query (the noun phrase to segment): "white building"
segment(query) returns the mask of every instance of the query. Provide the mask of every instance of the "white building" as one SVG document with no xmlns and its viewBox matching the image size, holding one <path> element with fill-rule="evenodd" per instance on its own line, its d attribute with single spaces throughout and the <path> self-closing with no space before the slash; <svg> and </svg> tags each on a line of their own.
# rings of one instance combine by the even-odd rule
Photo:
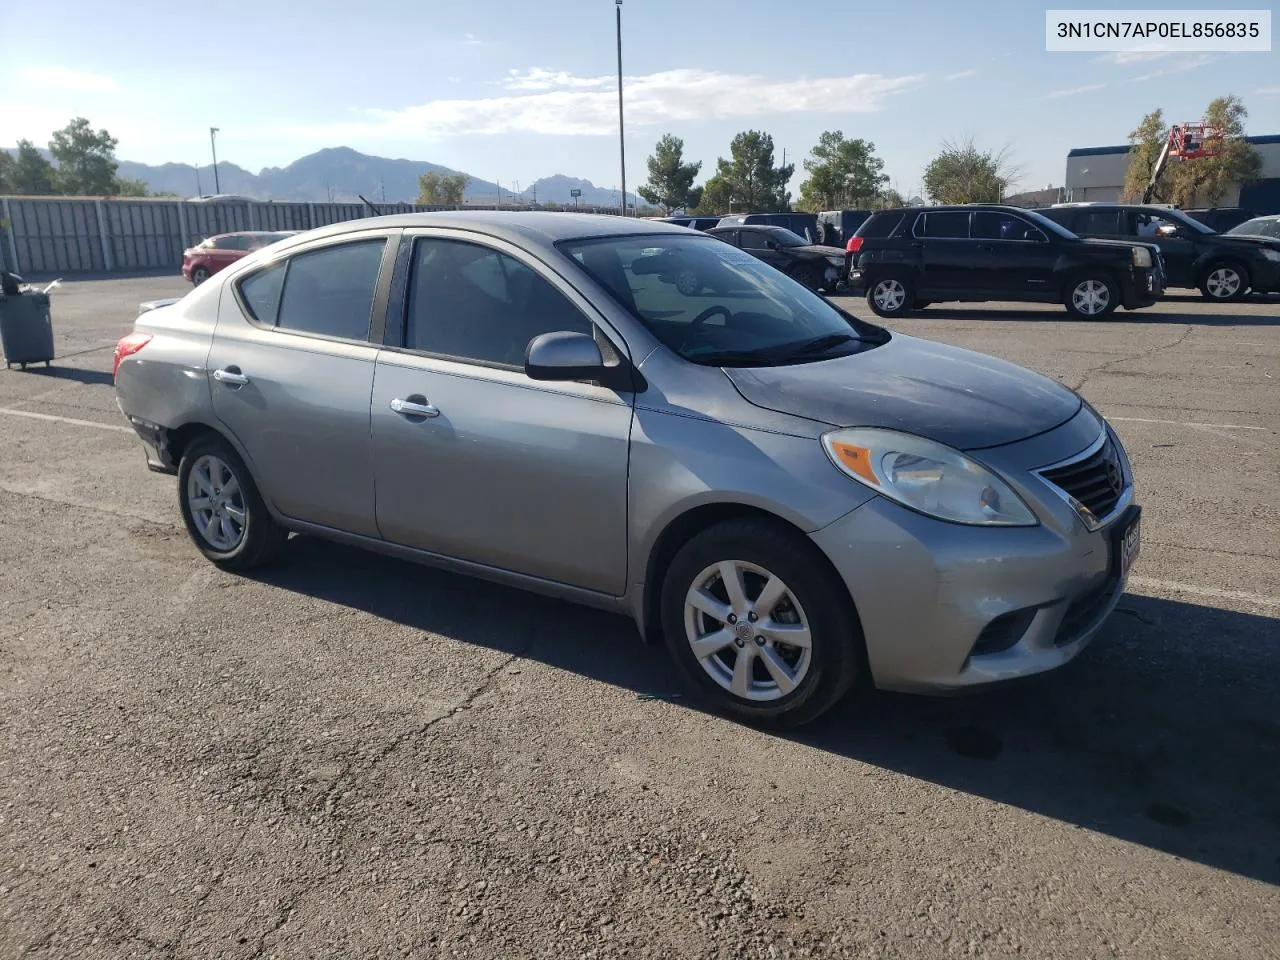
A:
<svg viewBox="0 0 1280 960">
<path fill-rule="evenodd" d="M 1091 201 L 1114 202 L 1120 198 L 1128 164 L 1129 145 L 1077 148 L 1069 151 L 1066 164 L 1065 187 L 1069 200 L 1074 202 Z M 1280 134 L 1245 138 L 1262 157 L 1262 168 L 1259 180 L 1243 187 L 1232 185 L 1218 206 L 1241 206 L 1257 213 L 1280 213 Z"/>
</svg>

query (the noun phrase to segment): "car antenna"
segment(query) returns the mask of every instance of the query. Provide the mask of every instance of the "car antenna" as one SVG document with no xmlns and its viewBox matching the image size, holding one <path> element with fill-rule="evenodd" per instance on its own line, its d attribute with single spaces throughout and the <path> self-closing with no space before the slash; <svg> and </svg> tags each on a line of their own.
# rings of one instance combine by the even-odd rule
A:
<svg viewBox="0 0 1280 960">
<path fill-rule="evenodd" d="M 374 216 L 379 216 L 380 212 L 376 206 L 362 195 L 358 194 L 357 195 L 361 201 L 362 200 L 371 211 Z"/>
</svg>

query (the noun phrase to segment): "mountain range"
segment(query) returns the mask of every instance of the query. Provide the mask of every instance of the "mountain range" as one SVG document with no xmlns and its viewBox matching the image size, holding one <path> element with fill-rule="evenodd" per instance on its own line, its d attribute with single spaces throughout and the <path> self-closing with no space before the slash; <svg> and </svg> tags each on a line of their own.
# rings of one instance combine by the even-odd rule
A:
<svg viewBox="0 0 1280 960">
<path fill-rule="evenodd" d="M 370 156 L 347 147 L 324 148 L 282 167 L 266 167 L 256 174 L 231 162 L 219 161 L 217 192 L 284 201 L 357 201 L 361 195 L 374 202 L 413 202 L 418 197 L 418 178 L 431 170 L 446 176 L 457 171 L 431 162 Z M 118 176 L 142 181 L 151 193 L 171 193 L 183 196 L 209 195 L 215 192 L 212 165 L 197 168 L 185 163 L 146 164 L 123 160 L 118 165 Z M 538 180 L 517 194 L 504 186 L 500 198 L 505 202 L 515 198 L 542 203 L 573 204 L 570 190 L 582 190 L 578 202 L 584 205 L 616 206 L 620 200 L 618 190 L 596 186 L 587 180 L 556 174 Z M 463 193 L 466 200 L 477 203 L 493 203 L 499 200 L 499 184 L 472 177 Z M 628 205 L 637 204 L 636 196 L 628 191 Z"/>
</svg>

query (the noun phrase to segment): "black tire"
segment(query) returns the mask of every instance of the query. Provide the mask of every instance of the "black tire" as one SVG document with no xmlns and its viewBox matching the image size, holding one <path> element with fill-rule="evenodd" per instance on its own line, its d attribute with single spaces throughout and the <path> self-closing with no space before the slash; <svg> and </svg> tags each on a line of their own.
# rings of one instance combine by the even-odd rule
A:
<svg viewBox="0 0 1280 960">
<path fill-rule="evenodd" d="M 198 266 L 192 270 L 191 279 L 193 286 L 198 286 L 207 280 L 210 275 L 208 269 L 202 266 Z"/>
<path fill-rule="evenodd" d="M 1074 276 L 1065 284 L 1063 292 L 1063 302 L 1067 311 L 1073 318 L 1081 320 L 1099 320 L 1110 316 L 1120 304 L 1120 294 L 1119 287 L 1111 277 L 1104 273 L 1086 272 Z M 1100 301 L 1105 297 L 1105 303 Z"/>
<path fill-rule="evenodd" d="M 914 282 L 908 275 L 896 274 L 876 275 L 866 281 L 866 297 L 869 308 L 880 317 L 889 318 L 901 317 L 910 311 L 916 301 L 914 294 Z"/>
<path fill-rule="evenodd" d="M 1230 302 L 1241 299 L 1246 295 L 1250 285 L 1250 280 L 1247 269 L 1237 261 L 1221 260 L 1209 264 L 1201 274 L 1198 285 L 1203 297 L 1214 302 Z"/>
<path fill-rule="evenodd" d="M 178 493 L 181 513 L 189 535 L 202 554 L 217 566 L 229 570 L 246 570 L 267 562 L 277 554 L 287 539 L 288 531 L 279 525 L 270 514 L 249 471 L 234 449 L 221 437 L 208 435 L 191 442 L 183 452 L 178 471 Z M 239 491 L 227 501 L 229 508 L 240 510 L 244 520 L 239 538 L 233 545 L 221 547 L 200 529 L 193 514 L 190 492 L 192 471 L 204 458 L 215 458 L 226 466 L 238 485 Z"/>
<path fill-rule="evenodd" d="M 824 270 L 812 264 L 802 264 L 793 269 L 791 273 L 792 278 L 812 291 L 819 291 L 824 285 Z"/>
<path fill-rule="evenodd" d="M 660 606 L 665 641 L 685 685 L 717 710 L 739 721 L 775 728 L 790 728 L 809 723 L 834 706 L 851 688 L 866 663 L 865 648 L 855 611 L 845 588 L 815 546 L 780 522 L 741 518 L 720 523 L 694 536 L 675 556 L 662 580 Z M 807 623 L 810 640 L 807 667 L 793 690 L 769 700 L 754 700 L 739 696 L 717 682 L 693 651 L 686 621 L 686 596 L 703 573 L 723 560 L 753 565 L 780 579 L 789 592 L 774 610 L 786 608 Z M 733 655 L 735 667 L 744 650 L 754 676 L 764 684 L 773 683 L 763 661 L 765 642 L 737 639 L 711 658 Z M 796 657 L 797 676 L 804 653 L 785 646 L 780 649 Z M 762 585 L 764 577 L 748 573 L 743 582 L 753 579 Z M 760 589 L 748 583 L 748 596 L 754 588 L 758 598 Z M 722 659 L 718 666 L 733 673 Z M 780 652 L 769 640 L 769 650 Z M 766 620 L 772 620 L 772 611 L 766 611 Z"/>
</svg>

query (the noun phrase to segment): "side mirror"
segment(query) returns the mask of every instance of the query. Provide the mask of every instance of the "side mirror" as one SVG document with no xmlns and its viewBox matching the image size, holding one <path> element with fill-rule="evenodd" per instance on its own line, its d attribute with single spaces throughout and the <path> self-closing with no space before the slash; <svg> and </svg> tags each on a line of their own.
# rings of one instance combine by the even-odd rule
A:
<svg viewBox="0 0 1280 960">
<path fill-rule="evenodd" d="M 1172 224 L 1166 224 L 1160 226 L 1157 231 L 1160 236 L 1167 237 L 1177 237 L 1181 235 L 1181 230 L 1179 226 Z"/>
<path fill-rule="evenodd" d="M 583 333 L 563 331 L 541 334 L 529 342 L 525 358 L 525 372 L 531 379 L 545 381 L 599 380 L 605 376 L 606 370 L 600 349 L 592 337 Z"/>
</svg>

